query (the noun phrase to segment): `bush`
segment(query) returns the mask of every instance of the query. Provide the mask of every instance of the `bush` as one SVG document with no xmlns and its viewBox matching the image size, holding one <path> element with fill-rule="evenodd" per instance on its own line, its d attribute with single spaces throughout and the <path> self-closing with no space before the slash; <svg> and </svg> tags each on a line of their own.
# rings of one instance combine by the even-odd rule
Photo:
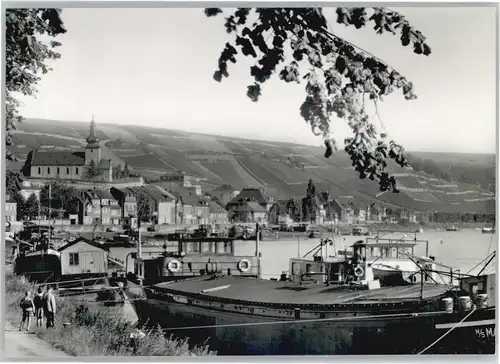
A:
<svg viewBox="0 0 500 364">
<path fill-rule="evenodd" d="M 144 356 L 183 356 L 192 355 L 199 356 L 216 355 L 206 346 L 201 346 L 190 347 L 187 341 L 166 337 L 160 327 L 150 330 L 144 330 L 145 337 L 138 341 L 135 353 L 130 346 L 130 335 L 134 328 L 122 318 L 107 315 L 96 306 L 78 305 L 69 298 L 56 297 L 58 308 L 55 319 L 55 329 L 37 329 L 37 335 L 55 347 L 75 356 L 129 356 L 133 355 Z M 9 272 L 6 275 L 6 318 L 10 321 L 17 324 L 21 317 L 19 303 L 27 289 L 35 292 L 35 287 L 24 279 Z"/>
</svg>

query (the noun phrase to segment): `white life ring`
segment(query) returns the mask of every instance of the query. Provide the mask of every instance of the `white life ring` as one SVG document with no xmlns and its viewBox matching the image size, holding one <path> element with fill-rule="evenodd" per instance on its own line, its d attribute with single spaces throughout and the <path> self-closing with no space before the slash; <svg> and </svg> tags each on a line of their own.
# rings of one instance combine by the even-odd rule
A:
<svg viewBox="0 0 500 364">
<path fill-rule="evenodd" d="M 246 272 L 250 270 L 251 266 L 251 265 L 250 261 L 246 259 L 243 259 L 239 261 L 237 265 L 238 270 L 239 270 L 242 272 Z"/>
<path fill-rule="evenodd" d="M 354 272 L 355 276 L 359 277 L 363 275 L 364 273 L 364 269 L 360 266 L 358 265 L 354 270 Z"/>
<path fill-rule="evenodd" d="M 174 260 L 169 261 L 167 264 L 167 268 L 170 272 L 174 273 L 178 271 L 179 271 L 181 264 L 179 261 L 174 259 Z"/>
</svg>

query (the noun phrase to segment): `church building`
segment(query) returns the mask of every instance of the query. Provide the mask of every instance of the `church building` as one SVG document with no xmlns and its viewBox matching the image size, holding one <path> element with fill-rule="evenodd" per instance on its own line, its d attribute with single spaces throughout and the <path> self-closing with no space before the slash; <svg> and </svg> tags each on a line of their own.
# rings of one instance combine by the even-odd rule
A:
<svg viewBox="0 0 500 364">
<path fill-rule="evenodd" d="M 46 151 L 34 150 L 29 153 L 23 169 L 25 175 L 28 174 L 32 178 L 48 179 L 85 180 L 89 179 L 108 182 L 112 182 L 112 166 L 111 159 L 103 159 L 101 155 L 101 148 L 96 133 L 96 125 L 93 117 L 90 126 L 90 133 L 84 151 Z M 94 174 L 94 178 L 89 178 L 87 172 L 91 163 L 93 164 Z"/>
</svg>

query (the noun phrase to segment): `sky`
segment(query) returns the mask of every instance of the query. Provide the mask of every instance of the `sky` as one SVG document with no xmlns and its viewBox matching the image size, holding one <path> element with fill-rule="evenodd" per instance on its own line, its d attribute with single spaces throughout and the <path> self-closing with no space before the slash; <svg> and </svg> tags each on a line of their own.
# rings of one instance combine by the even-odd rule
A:
<svg viewBox="0 0 500 364">
<path fill-rule="evenodd" d="M 66 8 L 61 14 L 68 32 L 57 38 L 63 44 L 58 50 L 63 57 L 53 63 L 53 71 L 42 77 L 37 98 L 23 98 L 22 113 L 24 117 L 78 121 L 89 121 L 94 113 L 97 123 L 129 124 L 168 128 L 195 132 L 321 145 L 322 139 L 313 135 L 310 128 L 300 116 L 299 108 L 305 97 L 304 84 L 287 84 L 276 77 L 263 85 L 262 98 L 255 104 L 246 95 L 246 86 L 253 83 L 249 70 L 250 61 L 241 57 L 238 63 L 229 65 L 230 77 L 217 84 L 212 77 L 219 55 L 229 38 L 225 30 L 223 17 L 206 18 L 202 9 L 83 9 Z M 418 99 L 409 102 L 397 91 L 378 105 L 379 120 L 375 119 L 378 126 L 408 150 L 479 153 L 494 153 L 496 142 L 496 109 L 495 8 L 477 7 L 421 7 L 392 8 L 402 13 L 412 25 L 423 33 L 433 52 L 429 57 L 413 53 L 412 47 L 403 47 L 398 37 L 391 34 L 377 35 L 371 26 L 360 30 L 337 24 L 334 8 L 324 10 L 334 33 L 381 58 L 413 82 Z M 333 129 L 342 141 L 348 129 L 344 120 L 335 119 Z"/>
</svg>

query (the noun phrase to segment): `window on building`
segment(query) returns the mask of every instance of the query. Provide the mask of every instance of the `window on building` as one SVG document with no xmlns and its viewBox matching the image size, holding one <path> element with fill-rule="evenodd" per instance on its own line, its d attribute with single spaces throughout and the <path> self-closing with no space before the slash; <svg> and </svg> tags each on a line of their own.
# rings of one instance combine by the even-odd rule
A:
<svg viewBox="0 0 500 364">
<path fill-rule="evenodd" d="M 79 174 L 79 169 L 77 166 L 75 169 L 75 174 L 79 175 L 77 174 Z"/>
<path fill-rule="evenodd" d="M 41 167 L 38 167 L 38 173 L 40 176 L 41 172 Z"/>
<path fill-rule="evenodd" d="M 50 168 L 49 166 L 47 169 L 47 173 L 50 174 L 51 173 Z"/>
<path fill-rule="evenodd" d="M 60 169 L 61 168 L 57 167 L 57 174 L 60 174 Z"/>
<path fill-rule="evenodd" d="M 69 265 L 72 266 L 78 266 L 79 264 L 79 253 L 69 253 Z"/>
</svg>

